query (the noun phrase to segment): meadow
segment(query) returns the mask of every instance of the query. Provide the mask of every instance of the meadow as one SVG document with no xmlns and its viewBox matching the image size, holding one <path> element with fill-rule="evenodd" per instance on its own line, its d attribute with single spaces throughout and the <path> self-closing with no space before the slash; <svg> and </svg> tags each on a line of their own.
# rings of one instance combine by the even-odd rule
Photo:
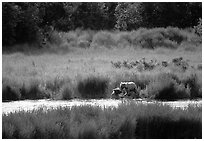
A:
<svg viewBox="0 0 204 141">
<path fill-rule="evenodd" d="M 2 59 L 2 98 L 3 102 L 29 99 L 33 100 L 38 99 L 67 100 L 76 98 L 81 99 L 91 99 L 110 98 L 112 89 L 118 87 L 121 81 L 133 81 L 139 88 L 139 94 L 140 98 L 161 100 L 163 101 L 193 99 L 202 99 L 202 44 L 201 37 L 196 34 L 190 29 L 181 29 L 169 27 L 168 28 L 140 29 L 133 31 L 120 32 L 118 31 L 102 31 L 78 30 L 65 33 L 55 31 L 51 33 L 47 44 L 38 48 L 34 45 L 25 44 L 8 47 L 8 50 L 3 50 Z M 202 138 L 202 107 L 192 107 L 190 106 L 186 109 L 174 109 L 169 106 L 156 104 L 148 105 L 131 102 L 122 104 L 117 108 L 103 108 L 95 106 L 78 106 L 70 108 L 59 107 L 58 109 L 52 109 L 45 112 L 41 109 L 29 112 L 24 111 L 2 115 L 2 136 L 4 139 L 9 138 L 81 138 L 140 138 L 144 139 L 163 138 Z M 137 64 L 141 60 L 146 60 L 142 63 Z"/>
<path fill-rule="evenodd" d="M 2 88 L 3 101 L 30 99 L 40 99 L 44 98 L 59 99 L 86 98 L 109 98 L 113 88 L 118 87 L 121 81 L 134 81 L 140 88 L 140 97 L 152 98 L 162 100 L 191 99 L 202 98 L 202 58 L 201 37 L 194 33 L 189 29 L 181 29 L 169 27 L 167 28 L 162 28 L 146 29 L 142 28 L 135 31 L 124 32 L 98 31 L 99 32 L 89 30 L 85 31 L 81 30 L 71 31 L 67 33 L 53 31 L 49 37 L 49 41 L 42 49 L 36 49 L 31 45 L 16 45 L 3 52 L 2 59 Z M 131 63 L 141 59 L 144 57 L 147 63 L 154 59 L 159 65 L 150 70 L 144 68 L 144 66 L 134 66 L 128 67 Z M 181 65 L 174 65 L 171 60 L 182 57 L 186 65 L 184 70 Z M 162 62 L 168 63 L 168 66 L 162 66 Z"/>
</svg>

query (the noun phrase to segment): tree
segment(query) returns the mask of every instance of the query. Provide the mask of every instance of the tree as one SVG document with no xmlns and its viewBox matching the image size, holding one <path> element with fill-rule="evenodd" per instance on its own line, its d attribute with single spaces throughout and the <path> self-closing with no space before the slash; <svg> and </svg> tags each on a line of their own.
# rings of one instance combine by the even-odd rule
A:
<svg viewBox="0 0 204 141">
<path fill-rule="evenodd" d="M 16 44 L 17 43 L 33 43 L 38 42 L 45 31 L 47 27 L 53 26 L 55 30 L 60 31 L 65 31 L 65 32 L 79 28 L 83 29 L 102 30 L 111 30 L 115 29 L 124 30 L 133 30 L 137 29 L 141 27 L 151 28 L 156 27 L 163 27 L 172 26 L 182 28 L 191 27 L 196 26 L 202 16 L 202 2 L 175 2 L 177 3 L 169 2 L 164 2 L 160 3 L 148 2 L 121 2 L 117 3 L 111 2 L 46 2 L 39 3 L 35 2 L 30 3 L 28 2 L 2 2 L 2 24 L 3 46 Z"/>
<path fill-rule="evenodd" d="M 121 2 L 123 3 L 118 3 L 118 5 L 116 7 L 115 11 L 116 23 L 115 28 L 118 29 L 127 30 L 136 29 L 143 25 L 143 17 L 141 15 L 143 11 L 142 7 L 142 3 L 127 3 Z"/>
<path fill-rule="evenodd" d="M 195 26 L 198 21 L 198 20 L 202 15 L 202 7 L 201 3 L 177 2 L 178 3 L 169 2 L 165 2 L 155 3 L 151 2 L 137 3 L 126 3 L 122 2 L 124 3 L 118 3 L 115 10 L 116 22 L 115 28 L 123 30 L 129 30 L 136 29 L 139 27 L 145 27 L 149 28 L 158 27 L 164 27 L 171 26 L 183 28 Z"/>
<path fill-rule="evenodd" d="M 2 37 L 3 35 L 2 40 L 2 42 L 3 46 L 7 45 L 11 45 L 16 42 L 16 36 L 15 27 L 16 27 L 19 20 L 18 18 L 19 18 L 20 11 L 18 6 L 17 6 L 13 3 L 7 3 L 3 2 L 2 5 Z"/>
<path fill-rule="evenodd" d="M 37 41 L 38 39 L 39 32 L 40 30 L 39 26 L 42 21 L 42 19 L 40 19 L 39 4 L 37 3 L 16 3 L 16 6 L 18 6 L 20 10 L 19 19 L 19 20 L 15 29 L 16 31 L 16 39 L 17 43 L 25 43 L 25 42 L 29 43 L 33 43 Z"/>
</svg>

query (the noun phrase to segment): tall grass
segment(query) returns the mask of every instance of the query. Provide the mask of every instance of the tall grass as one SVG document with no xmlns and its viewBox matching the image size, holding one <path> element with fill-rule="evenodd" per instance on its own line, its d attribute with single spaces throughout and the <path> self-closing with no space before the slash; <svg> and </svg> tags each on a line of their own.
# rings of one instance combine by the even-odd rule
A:
<svg viewBox="0 0 204 141">
<path fill-rule="evenodd" d="M 187 45 L 189 50 L 201 45 L 202 40 L 200 36 L 193 31 L 195 30 L 180 29 L 176 27 L 169 27 L 165 28 L 154 28 L 150 29 L 144 28 L 140 28 L 137 30 L 127 32 L 111 31 L 96 31 L 88 30 L 84 31 L 80 29 L 76 29 L 75 31 L 64 32 L 60 32 L 56 31 L 51 32 L 45 46 L 47 50 L 49 49 L 68 49 L 71 47 L 88 48 L 92 47 L 99 48 L 99 47 L 106 48 L 113 48 L 128 47 L 141 48 L 154 49 L 159 47 L 175 49 L 180 47 L 181 48 L 185 48 Z M 30 49 L 26 46 L 16 46 L 12 48 L 10 46 L 8 51 L 11 50 L 15 51 L 17 50 L 25 52 L 32 48 L 36 48 L 36 45 L 33 45 Z"/>
<path fill-rule="evenodd" d="M 57 36 L 56 39 L 61 38 L 61 43 L 53 45 L 55 49 L 52 53 L 45 49 L 46 54 L 37 54 L 30 52 L 27 54 L 20 53 L 8 54 L 3 54 L 2 61 L 2 76 L 3 74 L 2 89 L 3 101 L 27 99 L 50 98 L 55 99 L 86 98 L 109 98 L 113 88 L 118 87 L 121 81 L 133 81 L 141 89 L 140 93 L 146 97 L 153 98 L 157 97 L 159 99 L 160 95 L 164 95 L 170 97 L 165 94 L 165 89 L 171 90 L 175 98 L 171 99 L 194 98 L 202 98 L 202 72 L 201 74 L 202 66 L 198 66 L 198 64 L 202 64 L 201 59 L 202 56 L 200 50 L 188 51 L 179 49 L 175 50 L 165 49 L 161 47 L 154 50 L 144 49 L 133 49 L 140 46 L 144 42 L 136 42 L 139 40 L 145 40 L 148 36 L 152 37 L 158 34 L 165 37 L 165 39 L 174 41 L 181 48 L 186 44 L 195 49 L 198 35 L 194 35 L 193 31 L 169 27 L 167 28 L 159 28 L 149 29 L 141 28 L 136 31 L 127 32 L 95 31 L 88 30 L 84 31 L 79 29 L 75 31 L 71 31 L 66 33 L 62 32 L 53 32 L 53 42 L 55 42 L 54 36 Z M 145 66 L 133 66 L 131 63 L 142 58 L 145 57 L 148 63 L 152 59 L 156 59 L 160 62 L 164 61 L 171 62 L 173 58 L 183 57 L 185 60 L 189 60 L 188 64 L 189 64 L 188 68 L 184 71 L 178 67 L 171 65 L 164 67 L 157 66 L 151 70 L 143 70 Z M 69 47 L 74 47 L 72 52 L 67 53 L 64 49 L 61 54 L 55 54 L 59 49 L 61 45 Z M 89 47 L 82 46 L 77 48 L 79 41 L 84 41 L 89 43 Z M 112 45 L 117 45 L 111 49 L 101 48 L 98 46 L 105 46 L 109 44 L 109 40 Z M 164 72 L 170 72 L 171 76 L 165 77 L 168 73 L 164 74 L 165 79 L 159 78 L 159 75 Z M 121 68 L 121 63 L 116 64 L 116 68 L 112 66 L 111 62 L 123 62 Z M 78 80 L 77 75 L 83 76 L 83 79 Z M 92 48 L 94 44 L 101 44 L 96 46 L 96 48 Z M 102 38 L 107 35 L 112 37 L 110 38 Z M 135 48 L 128 48 L 129 45 Z M 116 48 L 120 46 L 125 48 Z M 166 100 L 170 98 L 162 98 Z M 28 44 L 26 47 L 29 48 Z"/>
<path fill-rule="evenodd" d="M 161 138 L 166 139 L 175 138 L 173 139 L 182 138 L 202 138 L 202 109 L 198 107 L 189 107 L 185 110 L 179 109 L 172 109 L 171 107 L 154 104 L 148 105 L 138 104 L 134 103 L 124 103 L 117 108 L 112 108 L 102 109 L 99 107 L 85 106 L 73 107 L 72 109 L 66 108 L 59 108 L 55 110 L 50 110 L 46 112 L 41 109 L 37 111 L 33 111 L 28 113 L 24 112 L 16 113 L 11 113 L 8 115 L 2 115 L 2 135 L 3 139 L 10 138 L 39 138 L 43 139 L 54 138 L 80 138 L 84 139 L 93 138 L 107 138 L 111 138 L 115 139 L 122 138 L 128 139 L 129 138 L 141 138 L 146 139 Z"/>
<path fill-rule="evenodd" d="M 192 98 L 202 98 L 202 79 L 201 77 L 203 76 L 198 76 L 198 74 L 191 74 L 189 77 L 184 80 L 184 84 L 190 88 L 191 99 Z"/>
<path fill-rule="evenodd" d="M 110 48 L 116 46 L 117 46 L 117 45 L 114 38 L 114 34 L 110 32 L 105 31 L 101 31 L 101 32 L 96 33 L 93 38 L 92 42 L 92 46 L 100 47 L 99 46 Z"/>
<path fill-rule="evenodd" d="M 74 89 L 70 84 L 66 85 L 65 83 L 64 87 L 63 85 L 59 93 L 61 94 L 59 94 L 60 98 L 59 99 L 67 100 L 71 99 L 75 97 L 74 94 Z"/>
<path fill-rule="evenodd" d="M 60 99 L 85 98 L 97 99 L 100 98 L 109 98 L 113 88 L 119 87 L 121 81 L 131 81 L 135 83 L 138 87 L 137 91 L 142 94 L 139 96 L 143 99 L 143 95 L 147 98 L 153 99 L 164 100 L 192 99 L 202 98 L 202 80 L 199 76 L 199 74 L 191 73 L 181 78 L 180 74 L 168 73 L 164 72 L 150 73 L 140 73 L 142 74 L 134 73 L 119 73 L 112 76 L 92 75 L 85 77 L 77 79 L 73 83 L 71 78 L 61 78 L 57 77 L 43 81 L 39 79 L 31 79 L 28 81 L 21 82 L 16 81 L 12 81 L 8 78 L 4 77 L 3 78 L 2 100 L 5 101 L 27 99 L 40 99 L 45 98 Z"/>
<path fill-rule="evenodd" d="M 108 85 L 108 80 L 107 78 L 103 78 L 98 76 L 99 77 L 95 76 L 91 76 L 87 78 L 78 82 L 77 87 L 78 90 L 81 95 L 82 98 L 106 98 L 106 94 L 107 90 L 106 92 Z"/>
<path fill-rule="evenodd" d="M 2 87 L 3 85 L 2 92 L 2 100 L 5 101 L 15 100 L 26 99 L 38 99 L 46 97 L 47 99 L 47 95 L 44 95 L 42 91 L 39 88 L 39 84 L 37 80 L 30 79 L 27 83 L 24 83 L 13 80 L 13 81 L 7 78 L 3 78 L 3 80 Z"/>
<path fill-rule="evenodd" d="M 157 76 L 149 83 L 151 84 L 147 86 L 147 90 L 148 94 L 151 98 L 163 100 L 171 100 L 182 99 L 186 99 L 190 97 L 190 89 L 189 87 L 185 87 L 182 83 L 176 82 L 179 81 L 177 77 L 173 75 L 169 75 L 168 73 L 166 74 L 159 74 L 159 76 Z"/>
</svg>

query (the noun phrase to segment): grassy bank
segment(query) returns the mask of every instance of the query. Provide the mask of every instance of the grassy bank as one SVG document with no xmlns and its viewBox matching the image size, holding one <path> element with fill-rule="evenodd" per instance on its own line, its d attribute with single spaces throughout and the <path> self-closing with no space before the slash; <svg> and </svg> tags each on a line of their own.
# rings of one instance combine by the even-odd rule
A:
<svg viewBox="0 0 204 141">
<path fill-rule="evenodd" d="M 186 51 L 179 52 L 178 50 L 174 51 L 164 50 L 162 54 L 157 51 L 150 51 L 125 49 L 111 50 L 89 50 L 81 50 L 66 54 L 67 55 L 52 54 L 36 55 L 24 55 L 20 53 L 17 53 L 9 55 L 3 55 L 3 64 L 2 71 L 3 75 L 2 80 L 2 91 L 3 101 L 29 99 L 40 99 L 44 98 L 61 99 L 84 98 L 106 98 L 110 97 L 112 89 L 118 87 L 121 81 L 134 81 L 140 88 L 140 97 L 150 98 L 164 100 L 189 99 L 202 97 L 202 66 L 200 60 L 200 52 L 184 52 Z M 144 54 L 147 60 L 153 59 L 157 59 L 160 64 L 149 70 L 144 67 L 139 65 L 128 68 L 127 66 L 133 62 L 142 58 Z M 183 69 L 182 65 L 177 66 L 177 65 L 171 63 L 166 67 L 161 64 L 164 59 L 168 62 L 171 62 L 174 58 L 182 55 L 185 60 L 189 60 L 187 68 Z M 119 62 L 128 62 L 119 68 L 114 66 L 112 62 Z"/>
<path fill-rule="evenodd" d="M 3 101 L 17 100 L 30 99 L 41 99 L 45 98 L 60 99 L 85 98 L 85 99 L 90 98 L 110 98 L 110 95 L 113 88 L 118 87 L 121 81 L 132 81 L 136 83 L 140 87 L 139 94 L 140 98 L 146 98 L 162 100 L 170 100 L 187 99 L 191 99 L 202 98 L 202 83 L 201 78 L 199 78 L 198 74 L 192 74 L 184 78 L 180 78 L 177 75 L 169 73 L 159 73 L 157 74 L 144 74 L 140 75 L 136 74 L 132 74 L 118 75 L 111 79 L 107 77 L 94 76 L 90 76 L 84 79 L 81 79 L 74 83 L 72 83 L 70 79 L 64 79 L 60 80 L 50 81 L 43 82 L 39 80 L 31 80 L 25 84 L 24 82 L 20 84 L 16 82 L 9 80 L 3 79 L 3 86 L 2 97 Z"/>
<path fill-rule="evenodd" d="M 8 115 L 3 115 L 2 120 L 2 136 L 5 140 L 5 138 L 71 138 L 111 138 L 115 139 L 120 138 L 140 138 L 144 139 L 163 138 L 169 139 L 172 138 L 176 139 L 183 138 L 202 138 L 202 109 L 198 107 L 189 107 L 185 110 L 179 109 L 173 109 L 168 106 L 164 106 L 157 104 L 146 105 L 142 104 L 129 103 L 124 103 L 117 108 L 112 108 L 102 109 L 99 107 L 85 106 L 73 107 L 72 109 L 66 108 L 59 108 L 56 110 L 50 110 L 45 112 L 41 109 L 37 111 L 33 111 L 29 113 L 24 112 L 16 113 L 12 113 Z"/>
<path fill-rule="evenodd" d="M 140 29 L 128 32 L 92 31 L 85 31 L 79 30 L 63 33 L 53 32 L 47 45 L 42 49 L 36 49 L 32 46 L 25 45 L 23 46 L 19 45 L 9 48 L 10 52 L 14 51 L 16 53 L 3 53 L 2 58 L 2 86 L 3 101 L 27 99 L 38 99 L 45 98 L 60 99 L 83 98 L 105 98 L 109 97 L 113 88 L 118 87 L 121 81 L 134 81 L 140 88 L 140 96 L 155 99 L 166 100 L 202 98 L 202 53 L 200 37 L 191 30 L 168 27 L 169 28 Z M 135 62 L 143 58 L 146 58 L 146 64 L 135 65 Z M 173 59 L 183 57 L 183 59 L 180 63 L 173 63 Z M 151 60 L 156 60 L 155 64 L 147 66 Z M 169 64 L 165 66 L 162 64 Z"/>
</svg>

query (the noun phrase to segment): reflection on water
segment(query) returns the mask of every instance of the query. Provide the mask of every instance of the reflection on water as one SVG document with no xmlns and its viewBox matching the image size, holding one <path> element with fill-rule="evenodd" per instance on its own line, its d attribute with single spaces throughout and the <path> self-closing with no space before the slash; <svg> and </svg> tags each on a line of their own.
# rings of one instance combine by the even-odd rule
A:
<svg viewBox="0 0 204 141">
<path fill-rule="evenodd" d="M 103 108 L 110 107 L 116 107 L 120 104 L 122 103 L 126 103 L 130 101 L 133 101 L 139 104 L 139 103 L 146 104 L 152 104 L 157 103 L 162 104 L 166 104 L 174 108 L 185 108 L 189 106 L 187 105 L 196 106 L 202 106 L 202 100 L 194 101 L 186 100 L 188 101 L 170 101 L 166 102 L 154 101 L 150 101 L 139 99 L 132 100 L 122 99 L 117 100 L 113 99 L 99 99 L 83 100 L 79 99 L 67 100 L 46 100 L 42 99 L 44 100 L 27 100 L 21 101 L 7 102 L 3 102 L 2 105 L 2 113 L 5 114 L 12 112 L 23 111 L 21 110 L 27 111 L 36 110 L 40 108 L 43 108 L 45 111 L 49 109 L 55 109 L 60 106 L 63 107 L 68 107 L 77 106 L 88 105 L 95 106 L 99 106 Z"/>
</svg>

